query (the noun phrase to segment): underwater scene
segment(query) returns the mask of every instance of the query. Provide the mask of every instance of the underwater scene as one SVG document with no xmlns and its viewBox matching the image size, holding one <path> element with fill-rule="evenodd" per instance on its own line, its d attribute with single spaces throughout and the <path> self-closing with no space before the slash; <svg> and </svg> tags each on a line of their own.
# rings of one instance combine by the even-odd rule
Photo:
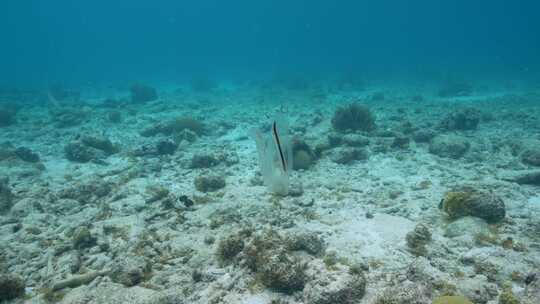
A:
<svg viewBox="0 0 540 304">
<path fill-rule="evenodd" d="M 271 304 L 540 304 L 540 4 L 536 1 L 433 1 L 211 0 L 55 1 L 21 0 L 0 3 L 0 303 Z"/>
</svg>

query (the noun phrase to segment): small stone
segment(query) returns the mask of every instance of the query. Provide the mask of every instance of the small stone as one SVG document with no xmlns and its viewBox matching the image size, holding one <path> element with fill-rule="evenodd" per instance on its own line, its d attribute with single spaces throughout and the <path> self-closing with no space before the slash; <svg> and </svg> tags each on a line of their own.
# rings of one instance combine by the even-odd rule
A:
<svg viewBox="0 0 540 304">
<path fill-rule="evenodd" d="M 340 164 L 349 164 L 355 161 L 360 160 L 364 160 L 368 158 L 368 154 L 366 150 L 361 148 L 345 147 L 341 147 L 333 150 L 330 157 L 333 162 Z"/>
<path fill-rule="evenodd" d="M 157 185 L 153 186 L 148 186 L 145 191 L 148 196 L 148 197 L 145 201 L 147 204 L 156 202 L 161 200 L 167 198 L 170 193 L 169 189 L 165 187 Z"/>
<path fill-rule="evenodd" d="M 157 143 L 156 147 L 158 155 L 173 155 L 178 147 L 176 143 L 170 140 L 162 140 Z"/>
<path fill-rule="evenodd" d="M 205 236 L 204 241 L 205 244 L 207 245 L 211 245 L 215 243 L 215 237 L 210 235 L 209 236 Z"/>
<path fill-rule="evenodd" d="M 327 141 L 320 141 L 316 144 L 315 148 L 316 152 L 319 151 L 327 150 L 338 146 L 343 142 L 344 136 L 343 134 L 335 132 L 330 132 L 327 137 Z"/>
<path fill-rule="evenodd" d="M 530 273 L 526 276 L 525 280 L 525 284 L 528 285 L 532 284 L 533 283 L 538 280 L 537 275 L 537 274 L 533 272 L 534 273 Z"/>
<path fill-rule="evenodd" d="M 97 244 L 97 240 L 98 239 L 93 236 L 88 228 L 89 227 L 79 227 L 74 233 L 72 237 L 72 241 L 74 248 L 79 249 L 89 248 L 94 246 Z"/>
<path fill-rule="evenodd" d="M 311 155 L 307 152 L 303 150 L 299 150 L 294 153 L 293 162 L 294 170 L 307 170 L 312 165 L 313 161 L 313 159 Z"/>
<path fill-rule="evenodd" d="M 182 195 L 178 198 L 179 200 L 179 201 L 183 203 L 185 207 L 189 208 L 193 206 L 195 204 L 194 201 L 187 196 L 186 195 Z"/>
<path fill-rule="evenodd" d="M 196 190 L 203 192 L 212 192 L 216 191 L 225 187 L 226 183 L 225 184 L 225 179 L 223 176 L 219 175 L 213 175 L 207 174 L 209 175 L 201 175 L 195 178 L 194 182 Z"/>
<path fill-rule="evenodd" d="M 197 269 L 196 269 L 194 270 L 193 270 L 191 275 L 193 282 L 198 283 L 196 282 L 201 282 L 203 278 L 203 275 L 201 271 Z"/>
<path fill-rule="evenodd" d="M 95 149 L 90 148 L 78 141 L 67 144 L 64 148 L 64 152 L 67 159 L 74 162 L 86 163 L 96 158 L 97 156 Z"/>
<path fill-rule="evenodd" d="M 15 154 L 22 160 L 28 162 L 35 163 L 40 161 L 40 158 L 38 154 L 34 152 L 30 149 L 25 147 L 20 147 L 15 150 Z"/>
<path fill-rule="evenodd" d="M 302 183 L 298 182 L 292 182 L 289 187 L 287 195 L 293 197 L 298 197 L 302 196 L 304 192 Z"/>
<path fill-rule="evenodd" d="M 409 147 L 410 142 L 410 138 L 405 136 L 398 136 L 394 138 L 394 139 L 391 146 L 393 148 L 404 149 L 408 149 Z"/>
<path fill-rule="evenodd" d="M 191 168 L 210 168 L 215 166 L 219 164 L 219 160 L 212 154 L 204 153 L 200 153 L 202 154 L 196 154 L 192 157 L 190 165 Z"/>
<path fill-rule="evenodd" d="M 418 143 L 428 143 L 437 135 L 435 131 L 431 129 L 421 129 L 416 131 L 415 131 L 412 136 L 414 141 Z"/>
<path fill-rule="evenodd" d="M 103 136 L 89 135 L 84 135 L 81 139 L 82 143 L 87 146 L 104 152 L 108 155 L 110 155 L 118 152 L 118 147 L 113 144 L 109 139 Z"/>
<path fill-rule="evenodd" d="M 301 169 L 306 170 L 310 168 L 313 164 L 316 158 L 315 153 L 311 147 L 308 143 L 298 138 L 294 138 L 292 141 L 293 165 L 293 170 L 299 170 Z"/>
<path fill-rule="evenodd" d="M 110 274 L 110 276 L 113 282 L 122 284 L 127 287 L 135 286 L 140 283 L 144 280 L 146 274 L 150 273 L 151 269 L 150 264 L 146 263 L 143 258 L 139 257 L 124 257 L 115 262 L 113 268 Z"/>
<path fill-rule="evenodd" d="M 450 135 L 440 135 L 435 137 L 431 142 L 429 148 L 429 152 L 438 156 L 457 159 L 462 157 L 468 150 L 470 146 L 470 143 L 464 137 L 456 135 L 448 134 Z"/>
</svg>

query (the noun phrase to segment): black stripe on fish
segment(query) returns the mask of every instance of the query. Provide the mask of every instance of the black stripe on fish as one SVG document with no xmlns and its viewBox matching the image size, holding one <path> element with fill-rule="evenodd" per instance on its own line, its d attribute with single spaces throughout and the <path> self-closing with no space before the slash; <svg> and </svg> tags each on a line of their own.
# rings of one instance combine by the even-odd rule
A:
<svg viewBox="0 0 540 304">
<path fill-rule="evenodd" d="M 283 152 L 277 129 L 277 125 L 275 121 L 274 120 L 272 127 L 272 131 L 273 135 L 277 148 L 281 162 L 282 167 L 284 172 L 287 172 L 287 164 L 283 154 Z"/>
</svg>

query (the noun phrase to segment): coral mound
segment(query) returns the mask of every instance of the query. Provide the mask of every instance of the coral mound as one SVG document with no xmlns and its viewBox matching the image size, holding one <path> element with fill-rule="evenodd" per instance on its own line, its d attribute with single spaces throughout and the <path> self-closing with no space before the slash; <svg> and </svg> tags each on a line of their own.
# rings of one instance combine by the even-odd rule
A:
<svg viewBox="0 0 540 304">
<path fill-rule="evenodd" d="M 286 293 L 291 293 L 298 290 L 302 290 L 306 282 L 305 265 L 300 259 L 292 255 L 285 246 L 283 246 L 284 241 L 282 237 L 274 231 L 266 231 L 266 232 L 256 235 L 249 244 L 245 247 L 246 260 L 248 267 L 252 270 L 265 286 Z"/>
<path fill-rule="evenodd" d="M 334 129 L 339 132 L 358 131 L 363 131 L 368 132 L 376 129 L 375 118 L 370 109 L 365 106 L 358 104 L 351 104 L 344 107 L 340 107 L 337 109 L 331 122 Z"/>
</svg>

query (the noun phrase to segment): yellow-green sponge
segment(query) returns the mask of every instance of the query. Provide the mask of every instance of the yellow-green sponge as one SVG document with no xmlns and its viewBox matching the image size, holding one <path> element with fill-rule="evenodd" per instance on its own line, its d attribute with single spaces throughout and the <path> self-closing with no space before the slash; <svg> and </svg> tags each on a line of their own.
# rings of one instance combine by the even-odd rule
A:
<svg viewBox="0 0 540 304">
<path fill-rule="evenodd" d="M 435 299 L 434 298 L 433 304 L 472 304 L 472 302 L 466 298 L 462 296 L 442 296 Z"/>
</svg>

